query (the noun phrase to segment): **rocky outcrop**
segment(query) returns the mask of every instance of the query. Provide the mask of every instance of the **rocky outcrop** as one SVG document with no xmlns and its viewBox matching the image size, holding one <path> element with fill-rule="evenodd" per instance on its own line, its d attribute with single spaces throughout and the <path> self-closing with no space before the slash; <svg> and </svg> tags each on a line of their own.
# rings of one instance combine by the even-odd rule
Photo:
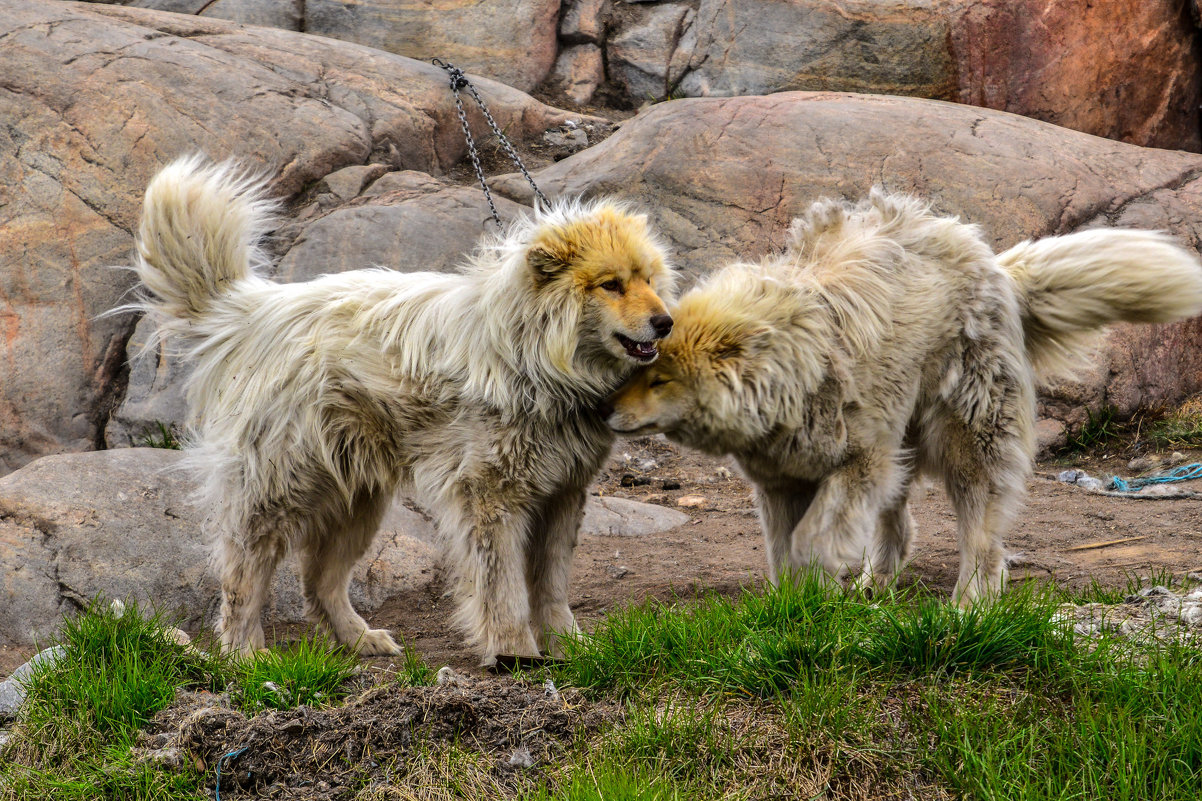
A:
<svg viewBox="0 0 1202 801">
<path fill-rule="evenodd" d="M 1145 146 L 1196 151 L 1201 149 L 1198 112 L 1202 80 L 1199 70 L 1199 39 L 1185 4 L 1174 0 L 1103 0 L 1084 4 L 1070 0 L 1024 0 L 1008 3 L 978 2 L 964 3 L 951 28 L 951 46 L 959 79 L 955 101 L 1005 110 L 1101 136 Z"/>
<path fill-rule="evenodd" d="M 911 98 L 800 92 L 748 98 L 683 100 L 654 106 L 628 121 L 607 141 L 536 173 L 538 184 L 549 194 L 618 193 L 638 201 L 673 244 L 679 266 L 695 276 L 729 260 L 752 258 L 779 246 L 789 221 L 820 196 L 860 197 L 875 185 L 928 197 L 936 209 L 982 225 L 995 247 L 1005 248 L 1025 238 L 1065 233 L 1090 224 L 1165 228 L 1194 250 L 1202 246 L 1202 156 L 1130 146 L 1001 112 Z M 1092 371 L 1045 394 L 1043 411 L 1052 421 L 1050 439 L 1084 418 L 1084 406 L 1113 405 L 1121 412 L 1168 403 L 1202 390 L 1202 319 L 1166 326 L 1117 326 L 1111 331 Z M 516 175 L 497 180 L 495 187 L 521 202 L 530 191 Z"/>
<path fill-rule="evenodd" d="M 417 3 L 406 0 L 360 0 L 350 3 L 340 0 L 105 0 L 119 4 L 305 32 L 352 42 L 421 60 L 439 57 L 464 69 L 529 92 L 546 78 L 556 55 L 556 28 L 561 0 L 494 0 L 483 4 L 475 0 L 443 0 L 437 3 Z"/>
<path fill-rule="evenodd" d="M 610 89 L 633 105 L 670 97 L 743 96 L 794 90 L 823 90 L 908 95 L 949 100 L 1013 112 L 1083 131 L 1146 146 L 1200 150 L 1198 108 L 1202 96 L 1196 31 L 1185 5 L 1175 0 L 1105 0 L 1084 4 L 1074 0 L 1023 0 L 1004 4 L 982 0 L 849 0 L 837 4 L 820 0 L 704 0 L 631 4 L 620 0 L 566 0 L 560 30 L 561 49 L 591 44 L 604 50 L 607 81 L 598 81 L 592 91 Z M 563 61 L 579 59 L 574 50 L 563 49 L 555 74 L 571 71 Z M 576 102 L 587 93 L 579 86 L 568 97 Z"/>
<path fill-rule="evenodd" d="M 982 0 L 654 0 L 496 0 L 486 4 L 457 0 L 432 4 L 390 0 L 108 0 L 117 3 L 279 27 L 342 39 L 421 59 L 440 57 L 526 91 L 539 87 L 580 106 L 596 101 L 633 107 L 671 97 L 744 96 L 795 90 L 849 91 L 942 99 L 1009 111 L 1097 135 L 1146 146 L 1198 151 L 1202 147 L 1197 110 L 1202 97 L 1195 3 L 1172 0 L 1021 0 L 1005 3 Z"/>
<path fill-rule="evenodd" d="M 5 120 L 0 142 L 0 475 L 41 454 L 103 446 L 106 420 L 125 389 L 126 346 L 136 321 L 128 316 L 100 317 L 126 297 L 133 275 L 111 267 L 127 263 L 145 182 L 167 160 L 198 150 L 217 158 L 235 156 L 276 176 L 272 190 L 287 202 L 338 172 L 337 191 L 345 191 L 354 178 L 339 171 L 352 167 L 443 174 L 465 155 L 465 146 L 445 74 L 432 65 L 326 38 L 138 9 L 47 0 L 0 6 L 0 114 Z M 479 78 L 476 83 L 500 125 L 515 139 L 537 138 L 569 117 L 509 87 Z M 487 130 L 478 111 L 468 108 L 469 118 L 477 131 Z"/>
</svg>

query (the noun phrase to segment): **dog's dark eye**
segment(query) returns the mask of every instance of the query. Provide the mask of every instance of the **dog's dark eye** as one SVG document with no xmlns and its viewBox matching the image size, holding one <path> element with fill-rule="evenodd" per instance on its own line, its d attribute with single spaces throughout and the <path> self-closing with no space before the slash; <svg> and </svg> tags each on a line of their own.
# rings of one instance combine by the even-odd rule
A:
<svg viewBox="0 0 1202 801">
<path fill-rule="evenodd" d="M 651 380 L 649 384 L 649 388 L 654 388 L 662 386 L 667 384 L 671 382 L 670 378 L 665 377 L 657 377 Z"/>
<path fill-rule="evenodd" d="M 612 292 L 621 292 L 623 288 L 621 282 L 616 279 L 612 279 L 600 284 L 600 288 Z"/>
</svg>

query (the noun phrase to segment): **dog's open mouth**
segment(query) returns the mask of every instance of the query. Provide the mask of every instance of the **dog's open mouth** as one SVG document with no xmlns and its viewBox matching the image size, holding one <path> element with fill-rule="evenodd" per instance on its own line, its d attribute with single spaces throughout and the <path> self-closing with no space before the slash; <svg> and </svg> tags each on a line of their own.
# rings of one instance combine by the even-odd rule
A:
<svg viewBox="0 0 1202 801">
<path fill-rule="evenodd" d="M 620 333 L 615 334 L 617 339 L 631 357 L 640 361 L 652 361 L 658 354 L 658 349 L 655 341 L 640 342 L 629 338 Z"/>
</svg>

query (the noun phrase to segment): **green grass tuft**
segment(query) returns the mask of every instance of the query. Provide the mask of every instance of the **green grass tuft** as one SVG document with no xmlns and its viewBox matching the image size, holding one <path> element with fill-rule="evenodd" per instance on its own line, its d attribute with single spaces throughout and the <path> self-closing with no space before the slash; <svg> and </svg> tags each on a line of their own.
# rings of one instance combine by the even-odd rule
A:
<svg viewBox="0 0 1202 801">
<path fill-rule="evenodd" d="M 1059 455 L 1070 455 L 1105 447 L 1125 438 L 1131 432 L 1131 427 L 1126 423 L 1119 420 L 1116 408 L 1107 404 L 1096 412 L 1086 408 L 1087 419 L 1077 431 L 1068 435 L 1066 443 L 1059 450 Z"/>
<path fill-rule="evenodd" d="M 86 611 L 65 621 L 57 642 L 65 649 L 62 657 L 38 665 L 26 681 L 27 696 L 16 740 L 10 747 L 12 762 L 0 772 L 0 799 L 186 799 L 197 798 L 198 778 L 191 767 L 175 775 L 134 759 L 131 753 L 139 728 L 174 700 L 177 688 L 220 689 L 234 674 L 230 663 L 176 642 L 167 633 L 174 627 L 157 614 L 143 616 L 135 604 L 119 612 L 96 600 Z"/>
<path fill-rule="evenodd" d="M 161 421 L 156 421 L 154 428 L 146 427 L 137 444 L 144 447 L 181 450 L 182 445 L 178 437 L 176 428 L 174 424 L 167 425 Z"/>
<path fill-rule="evenodd" d="M 233 698 L 241 709 L 252 715 L 265 709 L 285 710 L 303 706 L 327 705 L 342 698 L 345 693 L 344 684 L 358 669 L 358 660 L 355 654 L 335 645 L 326 638 L 305 637 L 286 648 L 258 652 L 241 664 L 240 688 Z"/>
<path fill-rule="evenodd" d="M 167 633 L 174 627 L 157 613 L 143 617 L 135 604 L 120 613 L 95 601 L 85 612 L 66 620 L 58 640 L 65 652 L 62 658 L 39 665 L 29 677 L 24 724 L 52 740 L 78 742 L 115 738 L 120 741 L 131 737 L 151 716 L 171 703 L 178 687 L 220 688 L 233 674 L 230 663 L 174 641 Z"/>
<path fill-rule="evenodd" d="M 402 686 L 430 686 L 436 683 L 436 671 L 432 668 L 411 648 L 406 643 L 402 642 L 403 653 L 401 657 L 402 661 L 395 675 L 395 681 Z"/>
<path fill-rule="evenodd" d="M 560 679 L 581 688 L 630 696 L 670 683 L 692 690 L 768 698 L 814 676 L 834 671 L 875 669 L 897 674 L 945 674 L 975 670 L 1043 669 L 1073 653 L 1072 633 L 1053 621 L 1060 599 L 1050 592 L 1016 588 L 995 603 L 962 610 L 916 592 L 894 596 L 886 603 L 873 603 L 857 592 L 843 590 L 811 575 L 732 600 L 705 595 L 692 605 L 666 605 L 653 601 L 612 613 L 588 638 L 567 642 L 568 663 L 557 670 Z"/>
<path fill-rule="evenodd" d="M 869 665 L 895 673 L 909 673 L 913 675 L 950 675 L 957 672 L 1049 667 L 1052 662 L 1060 664 L 1073 658 L 1075 649 L 1071 630 L 1053 620 L 1060 604 L 1056 594 L 1027 585 L 1013 589 L 990 604 L 980 604 L 964 609 L 928 597 L 905 606 L 882 606 L 874 610 L 875 622 L 859 649 L 860 655 Z"/>
<path fill-rule="evenodd" d="M 1167 414 L 1149 428 L 1148 437 L 1155 446 L 1163 448 L 1202 448 L 1202 394 L 1189 399 L 1175 410 Z"/>
</svg>

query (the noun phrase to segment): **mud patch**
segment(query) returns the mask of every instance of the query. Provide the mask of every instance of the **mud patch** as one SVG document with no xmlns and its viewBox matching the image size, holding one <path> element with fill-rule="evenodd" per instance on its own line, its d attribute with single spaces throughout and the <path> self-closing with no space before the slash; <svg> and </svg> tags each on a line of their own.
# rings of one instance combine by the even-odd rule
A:
<svg viewBox="0 0 1202 801">
<path fill-rule="evenodd" d="M 587 702 L 579 693 L 502 678 L 474 678 L 460 675 L 440 686 L 414 688 L 388 684 L 370 689 L 340 707 L 328 709 L 303 708 L 248 717 L 229 706 L 229 697 L 210 693 L 180 693 L 176 704 L 157 715 L 142 737 L 141 750 L 147 759 L 162 760 L 169 754 L 190 761 L 206 774 L 205 787 L 214 788 L 219 760 L 221 798 L 347 799 L 366 789 L 402 780 L 413 770 L 416 761 L 451 746 L 477 754 L 497 786 L 516 789 L 527 772 L 557 760 L 577 736 L 587 736 L 622 714 L 616 705 Z"/>
</svg>

